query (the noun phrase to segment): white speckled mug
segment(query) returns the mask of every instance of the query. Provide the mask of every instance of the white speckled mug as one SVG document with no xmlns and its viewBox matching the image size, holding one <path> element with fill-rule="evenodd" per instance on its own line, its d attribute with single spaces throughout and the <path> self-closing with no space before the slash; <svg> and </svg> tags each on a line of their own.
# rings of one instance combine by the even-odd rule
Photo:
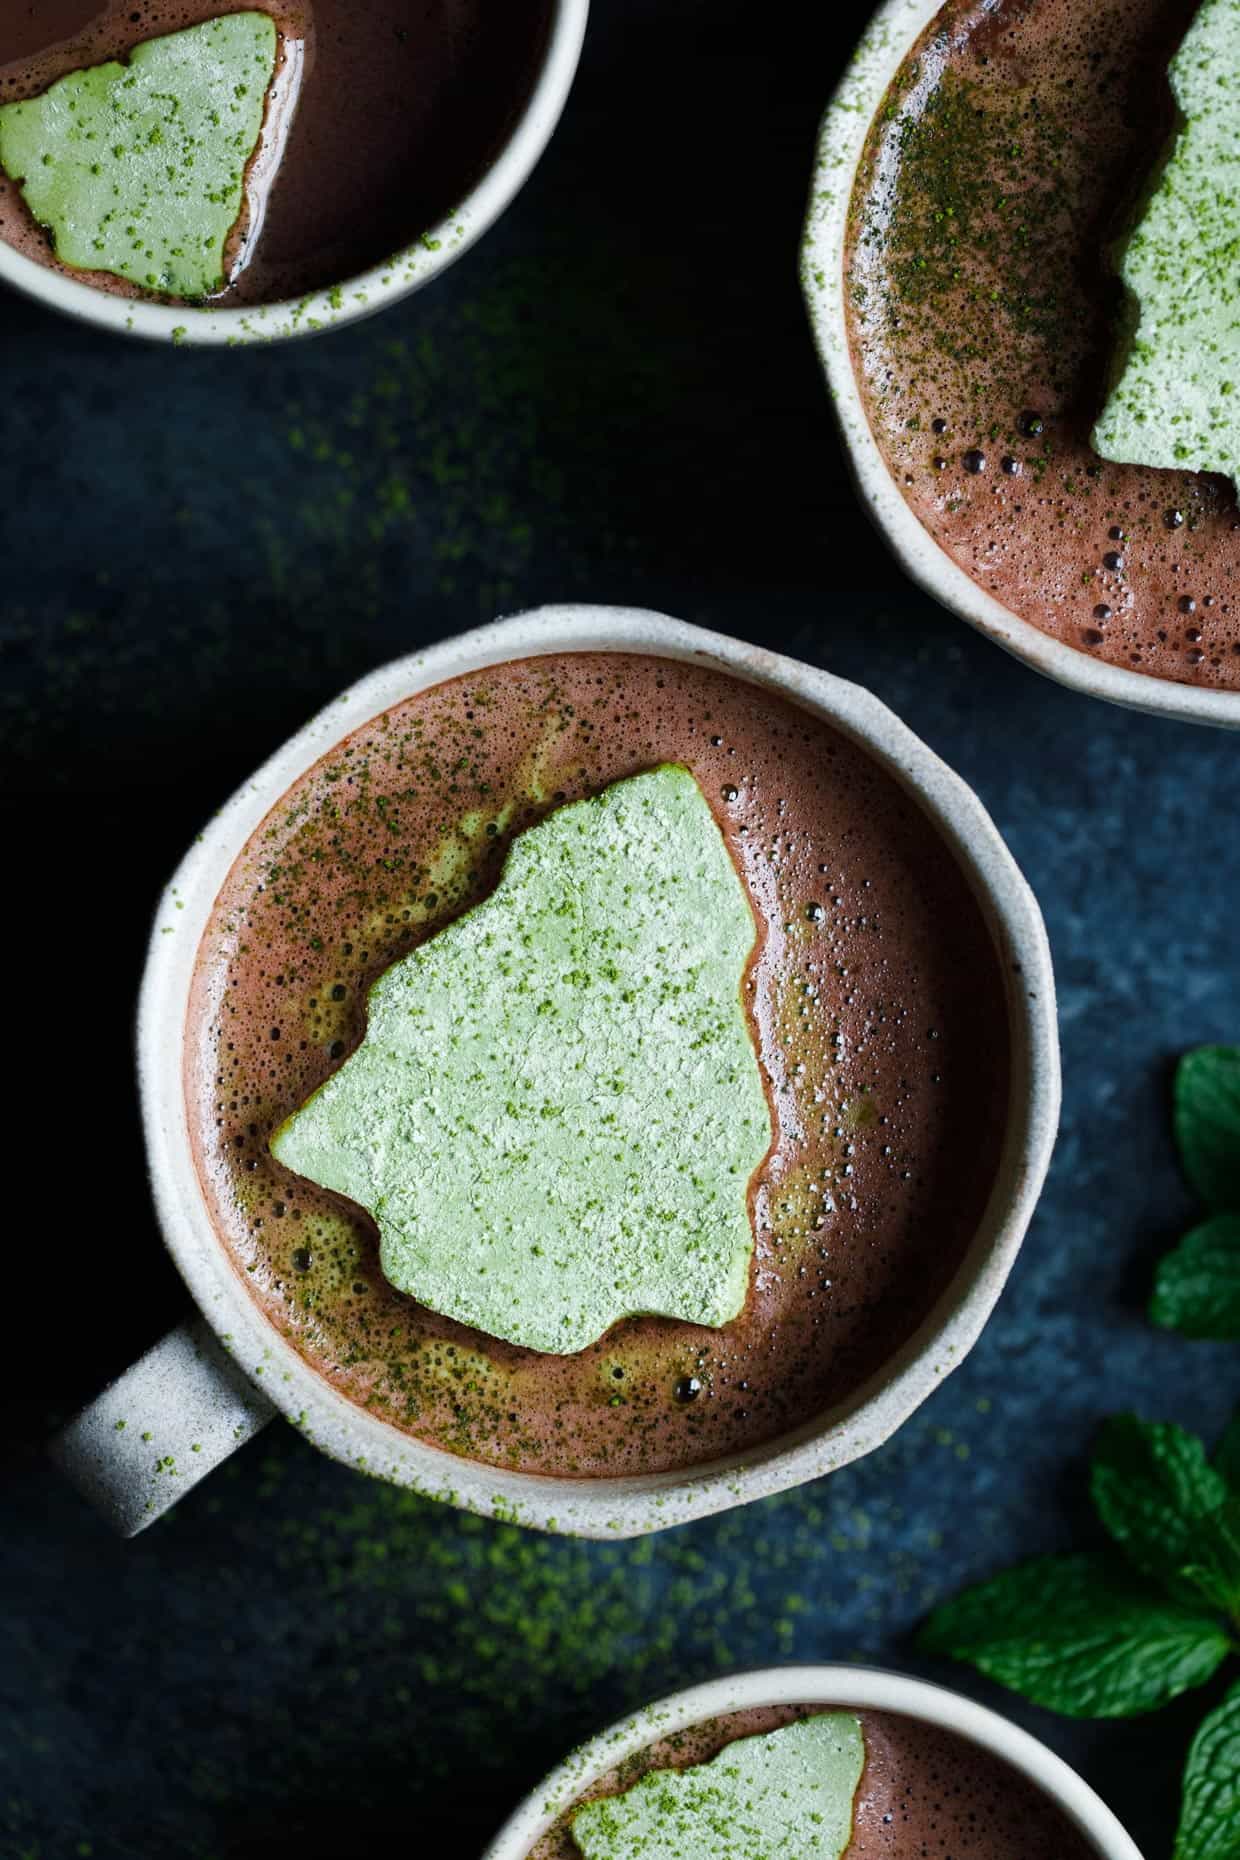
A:
<svg viewBox="0 0 1240 1860">
<path fill-rule="evenodd" d="M 802 252 L 802 284 L 816 342 L 857 489 L 872 520 L 912 579 L 943 605 L 1017 657 L 1060 684 L 1133 708 L 1180 719 L 1240 728 L 1240 691 L 1199 688 L 1108 664 L 1047 635 L 994 598 L 945 552 L 919 521 L 892 476 L 871 429 L 850 354 L 844 284 L 850 198 L 865 142 L 886 92 L 909 50 L 943 5 L 943 0 L 883 0 L 841 81 L 823 122 Z"/>
<path fill-rule="evenodd" d="M 46 267 L 0 241 L 0 281 L 64 314 L 115 332 L 168 343 L 233 347 L 314 335 L 359 321 L 411 295 L 448 269 L 506 210 L 531 174 L 552 137 L 573 84 L 585 34 L 590 0 L 554 0 L 543 61 L 524 107 L 504 143 L 475 187 L 439 224 L 426 229 L 418 241 L 367 272 L 297 300 L 235 308 L 163 304 L 115 296 Z"/>
<path fill-rule="evenodd" d="M 774 1667 L 719 1679 L 663 1699 L 610 1728 L 572 1755 L 526 1798 L 485 1853 L 481 1860 L 525 1860 L 537 1842 L 587 1789 L 624 1761 L 663 1739 L 724 1714 L 792 1704 L 818 1705 L 896 1714 L 936 1726 L 997 1757 L 1038 1788 L 1103 1860 L 1142 1860 L 1138 1850 L 1109 1808 L 1073 1770 L 1036 1739 L 995 1713 L 954 1692 L 892 1672 L 846 1665 Z"/>
<path fill-rule="evenodd" d="M 156 914 L 139 1006 L 137 1039 L 142 1111 L 155 1206 L 163 1236 L 203 1315 L 163 1341 L 69 1427 L 54 1449 L 63 1467 L 123 1534 L 141 1530 L 279 1410 L 330 1455 L 369 1473 L 476 1511 L 534 1527 L 602 1538 L 654 1531 L 772 1493 L 834 1470 L 881 1444 L 961 1361 L 978 1336 L 1004 1285 L 1041 1189 L 1054 1140 L 1059 1104 L 1059 1060 L 1051 959 L 1038 906 L 986 811 L 965 784 L 869 693 L 815 668 L 648 611 L 554 607 L 508 619 L 379 669 L 316 717 L 239 790 L 200 835 L 171 881 Z M 198 945 L 221 885 L 252 832 L 289 787 L 346 734 L 418 691 L 487 666 L 533 655 L 617 650 L 701 663 L 779 694 L 859 744 L 914 797 L 967 875 L 995 943 L 1007 988 L 1012 1056 L 1007 1126 L 997 1178 L 977 1232 L 955 1278 L 918 1331 L 882 1370 L 839 1407 L 756 1449 L 684 1472 L 575 1480 L 509 1471 L 462 1459 L 417 1440 L 350 1401 L 319 1376 L 260 1312 L 214 1230 L 192 1157 L 183 1078 L 184 1028 Z"/>
</svg>

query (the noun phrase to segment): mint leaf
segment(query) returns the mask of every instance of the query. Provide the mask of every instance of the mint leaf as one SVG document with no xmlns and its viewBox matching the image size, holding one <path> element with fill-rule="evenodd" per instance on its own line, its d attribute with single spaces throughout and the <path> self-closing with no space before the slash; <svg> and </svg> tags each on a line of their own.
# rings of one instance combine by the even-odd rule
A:
<svg viewBox="0 0 1240 1860">
<path fill-rule="evenodd" d="M 1240 1684 L 1231 1689 L 1221 1705 L 1204 1720 L 1191 1746 L 1184 1774 L 1181 1814 L 1173 1860 L 1240 1860 Z"/>
<path fill-rule="evenodd" d="M 1196 1592 L 1234 1621 L 1240 1622 L 1240 1496 L 1232 1496 L 1218 1509 L 1202 1520 L 1192 1561 L 1185 1566 L 1183 1576 Z"/>
<path fill-rule="evenodd" d="M 1240 1412 L 1233 1419 L 1224 1433 L 1214 1455 L 1215 1467 L 1227 1481 L 1232 1491 L 1240 1496 Z"/>
<path fill-rule="evenodd" d="M 1044 1707 L 1072 1717 L 1123 1717 L 1147 1712 L 1209 1679 L 1230 1650 L 1229 1638 L 1210 1613 L 1170 1602 L 1108 1554 L 1085 1553 L 1035 1558 L 965 1592 L 934 1611 L 918 1639 L 923 1650 L 974 1664 L 983 1673 Z"/>
<path fill-rule="evenodd" d="M 1222 1508 L 1230 1491 L 1223 1476 L 1209 1464 L 1203 1442 L 1175 1425 L 1143 1422 L 1135 1416 L 1116 1416 L 1103 1425 L 1095 1450 L 1091 1479 L 1092 1496 L 1103 1524 L 1138 1571 L 1183 1596 L 1186 1585 L 1178 1579 L 1187 1565 L 1196 1560 L 1202 1535 L 1202 1520 Z"/>
<path fill-rule="evenodd" d="M 1212 1211 L 1240 1210 L 1240 1048 L 1233 1046 L 1205 1046 L 1185 1054 L 1178 1067 L 1174 1093 L 1174 1121 L 1177 1140 L 1187 1178 Z"/>
<path fill-rule="evenodd" d="M 1159 1263 L 1150 1308 L 1151 1321 L 1165 1328 L 1174 1329 L 1193 1339 L 1240 1340 L 1240 1213 L 1217 1214 L 1189 1232 L 1179 1246 Z"/>
<path fill-rule="evenodd" d="M 1222 1471 L 1208 1462 L 1202 1441 L 1174 1425 L 1145 1423 L 1132 1416 L 1119 1416 L 1106 1423 L 1099 1437 L 1092 1473 L 1092 1494 L 1104 1525 L 1140 1572 L 1162 1583 L 1177 1599 L 1196 1606 L 1202 1600 L 1235 1620 L 1240 1609 L 1240 1496 L 1233 1494 Z"/>
</svg>

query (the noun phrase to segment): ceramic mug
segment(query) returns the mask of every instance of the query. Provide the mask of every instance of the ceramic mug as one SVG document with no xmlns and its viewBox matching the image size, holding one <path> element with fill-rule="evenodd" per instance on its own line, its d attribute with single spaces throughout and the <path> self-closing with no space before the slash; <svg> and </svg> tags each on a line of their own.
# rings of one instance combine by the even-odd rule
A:
<svg viewBox="0 0 1240 1860">
<path fill-rule="evenodd" d="M 911 48 L 942 7 L 943 0 L 883 0 L 843 77 L 823 121 L 802 249 L 802 284 L 816 343 L 856 487 L 872 520 L 909 576 L 937 601 L 1026 663 L 1063 685 L 1128 707 L 1176 718 L 1240 729 L 1240 691 L 1199 688 L 1105 663 L 1041 632 L 990 595 L 944 551 L 916 517 L 891 474 L 870 426 L 851 357 L 846 314 L 845 270 L 850 202 L 857 170 L 874 119 L 892 81 Z"/>
<path fill-rule="evenodd" d="M 237 308 L 155 303 L 115 296 L 41 265 L 0 240 L 0 280 L 57 311 L 112 331 L 179 344 L 232 347 L 312 335 L 357 322 L 411 295 L 448 269 L 506 210 L 532 173 L 554 133 L 574 81 L 584 38 L 590 0 L 554 0 L 543 61 L 525 105 L 496 156 L 474 188 L 440 223 L 425 230 L 418 241 L 364 273 L 296 300 Z"/>
<path fill-rule="evenodd" d="M 175 874 L 157 910 L 139 1003 L 137 1044 L 142 1113 L 154 1202 L 163 1236 L 203 1316 L 159 1344 L 69 1427 L 55 1448 L 62 1465 L 123 1534 L 138 1532 L 279 1410 L 327 1453 L 357 1468 L 480 1513 L 548 1530 L 604 1538 L 651 1532 L 775 1492 L 836 1469 L 882 1443 L 966 1355 L 991 1312 L 1020 1246 L 1047 1169 L 1060 1105 L 1058 1044 L 1050 953 L 1037 903 L 976 795 L 871 694 L 815 668 L 654 613 L 603 607 L 550 607 L 472 632 L 375 671 L 309 723 L 239 790 L 202 833 Z M 857 743 L 913 795 L 960 864 L 989 924 L 1007 984 L 1012 1056 L 1007 1127 L 996 1182 L 975 1237 L 951 1285 L 911 1340 L 849 1400 L 768 1444 L 687 1471 L 595 1479 L 549 1477 L 470 1462 L 411 1437 L 343 1396 L 310 1368 L 254 1303 L 213 1228 L 191 1153 L 183 1078 L 184 1027 L 196 955 L 214 900 L 251 833 L 294 782 L 345 736 L 403 699 L 452 678 L 516 658 L 582 651 L 619 651 L 701 663 L 781 695 Z"/>
<path fill-rule="evenodd" d="M 819 1705 L 897 1714 L 941 1728 L 1001 1759 L 1049 1798 L 1103 1860 L 1142 1860 L 1137 1848 L 1111 1811 L 1082 1779 L 1043 1744 L 996 1713 L 952 1691 L 892 1672 L 846 1665 L 814 1665 L 765 1669 L 716 1680 L 662 1699 L 612 1727 L 573 1754 L 526 1799 L 483 1855 L 483 1860 L 526 1860 L 534 1845 L 589 1786 L 650 1745 L 721 1714 L 791 1704 Z"/>
</svg>

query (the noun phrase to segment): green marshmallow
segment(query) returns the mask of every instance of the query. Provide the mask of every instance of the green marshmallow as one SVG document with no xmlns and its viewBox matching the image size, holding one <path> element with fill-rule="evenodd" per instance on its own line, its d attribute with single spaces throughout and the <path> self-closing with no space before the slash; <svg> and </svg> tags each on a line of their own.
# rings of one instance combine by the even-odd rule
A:
<svg viewBox="0 0 1240 1860">
<path fill-rule="evenodd" d="M 850 1714 L 835 1711 L 795 1722 L 773 1732 L 732 1742 L 712 1762 L 683 1770 L 651 1770 L 628 1792 L 587 1803 L 572 1816 L 572 1836 L 585 1860 L 839 1860 L 852 1840 L 855 1796 L 866 1758 L 860 1721 Z"/>
<path fill-rule="evenodd" d="M 1159 467 L 1223 473 L 1240 484 L 1240 0 L 1205 0 L 1169 70 L 1180 117 L 1179 128 L 1121 256 L 1120 273 L 1128 293 L 1127 328 L 1114 384 L 1093 435 L 1094 448 L 1107 459 Z"/>
<path fill-rule="evenodd" d="M 649 1312 L 717 1328 L 736 1316 L 745 1302 L 753 1243 L 746 1191 L 772 1140 L 769 1108 L 741 992 L 757 930 L 745 889 L 704 795 L 686 768 L 667 764 L 558 810 L 514 839 L 494 893 L 388 969 L 370 990 L 367 1035 L 353 1055 L 271 1138 L 271 1151 L 283 1165 L 369 1209 L 380 1229 L 382 1270 L 393 1285 L 432 1309 L 514 1344 L 558 1355 L 579 1352 L 625 1316 Z"/>
<path fill-rule="evenodd" d="M 259 11 L 228 15 L 136 46 L 127 63 L 111 62 L 69 74 L 34 99 L 0 107 L 0 166 L 16 182 L 33 217 L 51 231 L 58 259 L 73 267 L 110 272 L 148 290 L 181 298 L 201 298 L 223 287 L 225 244 L 242 211 L 245 170 L 261 136 L 267 93 L 275 71 L 278 34 L 271 18 Z"/>
</svg>

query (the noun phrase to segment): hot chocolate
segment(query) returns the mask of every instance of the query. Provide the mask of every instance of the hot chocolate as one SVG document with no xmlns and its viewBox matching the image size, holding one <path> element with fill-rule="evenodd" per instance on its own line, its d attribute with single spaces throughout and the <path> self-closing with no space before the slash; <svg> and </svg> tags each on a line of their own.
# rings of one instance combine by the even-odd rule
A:
<svg viewBox="0 0 1240 1860">
<path fill-rule="evenodd" d="M 221 0 L 39 0 L 39 5 L 0 8 L 0 104 L 35 96 L 72 70 L 121 58 L 145 40 L 260 5 L 280 31 L 280 52 L 262 142 L 252 165 L 251 206 L 229 248 L 230 286 L 211 301 L 235 306 L 284 300 L 342 283 L 405 248 L 452 210 L 484 173 L 524 104 L 535 79 L 549 30 L 552 0 L 508 0 L 502 8 L 473 0 Z M 0 174 L 0 237 L 28 256 L 59 270 L 49 237 L 32 219 L 15 185 Z M 131 297 L 136 288 L 109 274 L 72 272 L 100 288 Z"/>
<path fill-rule="evenodd" d="M 1158 161 L 1174 120 L 1167 68 L 1195 11 L 1194 0 L 1037 0 L 949 0 L 906 57 L 869 134 L 851 204 L 846 284 L 853 361 L 875 438 L 912 511 L 950 556 L 1009 610 L 1058 640 L 1119 667 L 1198 686 L 1240 689 L 1240 519 L 1232 486 L 1225 479 L 1107 463 L 1089 445 L 1116 347 L 1120 290 L 1108 254 Z"/>
<path fill-rule="evenodd" d="M 858 1712 L 867 1755 L 855 1801 L 853 1834 L 843 1860 L 991 1860 L 1091 1860 L 1095 1850 L 1069 1823 L 1055 1804 L 1000 1759 L 952 1733 L 920 1721 L 887 1713 Z M 752 1709 L 711 1720 L 649 1747 L 585 1793 L 583 1801 L 631 1788 L 647 1771 L 708 1762 L 735 1739 L 762 1734 L 829 1708 L 818 1705 Z M 571 1834 L 571 1810 L 530 1851 L 529 1860 L 581 1860 Z"/>
<path fill-rule="evenodd" d="M 1006 1113 L 1010 1053 L 1004 979 L 984 919 L 960 869 L 916 803 L 861 748 L 785 701 L 705 666 L 624 654 L 580 653 L 509 663 L 426 690 L 362 727 L 298 781 L 253 835 L 221 891 L 198 956 L 187 1030 L 186 1091 L 195 1161 L 219 1236 L 264 1312 L 311 1365 L 350 1398 L 427 1442 L 495 1465 L 563 1475 L 595 1476 L 684 1468 L 765 1442 L 850 1396 L 911 1337 L 961 1264 L 995 1179 Z M 750 1192 L 756 1253 L 742 1315 L 718 1331 L 654 1317 L 625 1320 L 579 1355 L 551 1356 L 505 1344 L 426 1311 L 383 1279 L 370 1217 L 283 1169 L 269 1154 L 269 1137 L 361 1040 L 367 987 L 394 961 L 493 886 L 511 835 L 554 807 L 668 760 L 687 765 L 710 802 L 754 904 L 761 940 L 745 996 L 778 1127 L 774 1147 Z"/>
</svg>

